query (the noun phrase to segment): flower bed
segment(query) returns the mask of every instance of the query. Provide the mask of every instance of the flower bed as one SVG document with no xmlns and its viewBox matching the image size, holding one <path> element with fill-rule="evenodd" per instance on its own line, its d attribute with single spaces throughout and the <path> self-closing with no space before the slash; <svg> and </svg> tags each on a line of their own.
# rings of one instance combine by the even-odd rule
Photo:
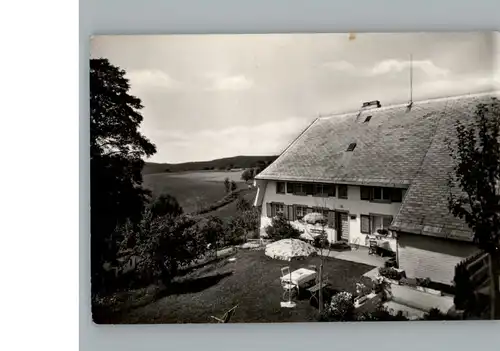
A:
<svg viewBox="0 0 500 351">
<path fill-rule="evenodd" d="M 384 277 L 394 280 L 398 281 L 402 279 L 402 278 L 406 278 L 405 272 L 402 270 L 391 267 L 383 267 L 379 268 L 379 274 Z"/>
</svg>

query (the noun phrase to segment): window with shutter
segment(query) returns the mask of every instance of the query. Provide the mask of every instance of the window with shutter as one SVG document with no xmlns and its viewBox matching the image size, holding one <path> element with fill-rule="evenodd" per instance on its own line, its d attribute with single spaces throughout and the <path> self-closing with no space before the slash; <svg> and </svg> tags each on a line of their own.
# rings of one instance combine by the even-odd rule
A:
<svg viewBox="0 0 500 351">
<path fill-rule="evenodd" d="M 343 199 L 347 199 L 348 197 L 348 189 L 347 185 L 339 185 L 339 198 Z"/>
<path fill-rule="evenodd" d="M 325 184 L 323 188 L 324 193 L 328 194 L 327 195 L 327 196 L 334 197 L 336 196 L 336 186 L 333 184 Z"/>
<path fill-rule="evenodd" d="M 361 200 L 370 200 L 371 198 L 371 188 L 366 186 L 361 186 L 360 189 L 360 196 Z"/>
<path fill-rule="evenodd" d="M 369 234 L 371 233 L 370 228 L 370 216 L 366 215 L 360 215 L 361 227 L 361 233 L 365 234 Z"/>
<path fill-rule="evenodd" d="M 390 226 L 392 222 L 393 218 L 388 216 L 389 217 L 383 217 L 383 219 L 382 223 L 383 229 L 388 229 Z"/>
<path fill-rule="evenodd" d="M 302 183 L 295 183 L 294 186 L 294 194 L 297 195 L 305 195 L 305 191 L 304 186 Z"/>
<path fill-rule="evenodd" d="M 314 193 L 314 189 L 313 184 L 309 183 L 310 184 L 304 184 L 304 191 L 306 195 L 313 195 Z"/>
<path fill-rule="evenodd" d="M 296 208 L 295 215 L 296 219 L 301 219 L 305 216 L 307 209 L 307 207 L 299 205 L 295 205 L 295 210 Z"/>
<path fill-rule="evenodd" d="M 272 207 L 271 203 L 266 203 L 266 213 L 267 217 L 271 218 L 272 216 Z"/>
<path fill-rule="evenodd" d="M 384 200 L 388 200 L 388 202 L 391 198 L 391 193 L 392 189 L 390 188 L 383 188 L 382 195 L 382 199 Z"/>
<path fill-rule="evenodd" d="M 328 211 L 328 226 L 331 228 L 335 228 L 335 212 L 333 211 Z"/>
<path fill-rule="evenodd" d="M 322 196 L 323 194 L 323 184 L 314 184 L 314 194 L 312 195 L 318 196 Z"/>
<path fill-rule="evenodd" d="M 277 216 L 279 215 L 284 216 L 284 204 L 280 203 L 276 203 L 275 205 L 274 203 L 275 209 L 275 215 Z"/>
<path fill-rule="evenodd" d="M 281 194 L 285 194 L 285 182 L 277 182 L 276 185 L 276 193 Z"/>
</svg>

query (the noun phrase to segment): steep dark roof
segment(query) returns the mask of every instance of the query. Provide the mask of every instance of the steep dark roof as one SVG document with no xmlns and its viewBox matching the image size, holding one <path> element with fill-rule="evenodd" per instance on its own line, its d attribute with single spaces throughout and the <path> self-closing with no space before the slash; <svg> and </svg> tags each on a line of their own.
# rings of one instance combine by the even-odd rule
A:
<svg viewBox="0 0 500 351">
<path fill-rule="evenodd" d="M 278 158 L 278 159 L 257 176 L 258 179 L 281 180 L 319 181 L 349 184 L 364 184 L 409 187 L 399 212 L 392 224 L 393 229 L 408 233 L 419 234 L 462 240 L 470 240 L 470 231 L 463 221 L 455 218 L 448 212 L 447 201 L 448 190 L 447 176 L 453 164 L 445 141 L 445 137 L 454 138 L 455 134 L 454 120 L 459 119 L 466 122 L 472 120 L 477 103 L 488 101 L 493 94 L 478 94 L 418 102 L 414 102 L 409 112 L 404 104 L 373 109 L 362 113 L 356 112 L 316 119 Z M 353 152 L 345 152 L 350 143 L 357 143 Z M 367 115 L 373 116 L 368 123 L 363 123 Z"/>
</svg>

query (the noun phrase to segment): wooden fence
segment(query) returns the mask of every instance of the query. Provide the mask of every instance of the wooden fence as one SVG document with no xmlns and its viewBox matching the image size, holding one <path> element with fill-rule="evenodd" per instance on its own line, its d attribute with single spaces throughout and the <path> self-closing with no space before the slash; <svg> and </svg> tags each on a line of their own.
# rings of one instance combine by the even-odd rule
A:
<svg viewBox="0 0 500 351">
<path fill-rule="evenodd" d="M 470 303 L 474 302 L 476 299 L 478 291 L 487 286 L 490 282 L 489 268 L 490 264 L 489 254 L 483 251 L 480 251 L 460 262 L 455 268 L 455 276 L 454 280 L 455 286 L 455 304 L 459 309 L 463 309 Z"/>
</svg>

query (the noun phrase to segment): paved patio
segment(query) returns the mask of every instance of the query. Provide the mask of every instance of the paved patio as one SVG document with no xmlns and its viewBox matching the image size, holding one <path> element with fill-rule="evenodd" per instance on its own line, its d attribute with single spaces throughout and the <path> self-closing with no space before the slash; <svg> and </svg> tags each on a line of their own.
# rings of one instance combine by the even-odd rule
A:
<svg viewBox="0 0 500 351">
<path fill-rule="evenodd" d="M 338 259 L 354 262 L 365 264 L 377 267 L 383 267 L 386 260 L 380 256 L 376 255 L 368 255 L 368 248 L 362 247 L 357 248 L 359 249 L 353 249 L 349 251 L 331 251 L 328 256 Z"/>
</svg>

